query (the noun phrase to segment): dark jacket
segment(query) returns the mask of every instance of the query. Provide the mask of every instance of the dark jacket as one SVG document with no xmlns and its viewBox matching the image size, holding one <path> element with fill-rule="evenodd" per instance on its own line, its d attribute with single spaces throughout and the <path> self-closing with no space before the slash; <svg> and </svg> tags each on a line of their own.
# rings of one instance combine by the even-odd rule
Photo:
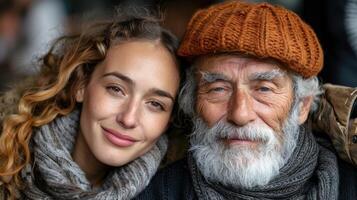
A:
<svg viewBox="0 0 357 200">
<path fill-rule="evenodd" d="M 152 180 L 149 185 L 139 196 L 134 199 L 138 200 L 181 200 L 197 200 L 194 189 L 190 173 L 186 159 L 182 159 L 168 166 L 162 170 L 158 172 Z M 339 189 L 339 200 L 357 200 L 357 170 L 350 164 L 340 159 L 338 160 L 340 180 Z"/>
</svg>

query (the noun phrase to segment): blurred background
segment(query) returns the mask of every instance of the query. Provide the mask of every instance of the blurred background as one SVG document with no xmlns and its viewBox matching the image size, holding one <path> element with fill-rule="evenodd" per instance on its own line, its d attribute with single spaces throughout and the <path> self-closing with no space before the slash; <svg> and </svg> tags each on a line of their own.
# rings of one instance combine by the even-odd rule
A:
<svg viewBox="0 0 357 200">
<path fill-rule="evenodd" d="M 39 57 L 46 52 L 54 39 L 61 35 L 78 32 L 84 24 L 113 15 L 114 7 L 119 4 L 140 5 L 151 7 L 159 6 L 165 10 L 165 19 L 164 26 L 169 29 L 180 38 L 183 36 L 186 24 L 195 10 L 223 1 L 224 0 L 192 0 L 188 1 L 180 0 L 0 0 L 0 92 L 4 91 L 12 85 L 27 76 L 37 72 L 36 63 Z M 323 46 L 325 53 L 325 65 L 321 77 L 322 82 L 327 82 L 357 87 L 357 0 L 268 0 L 268 2 L 280 5 L 295 11 L 314 28 Z M 249 0 L 255 2 L 261 2 L 258 0 Z"/>
</svg>

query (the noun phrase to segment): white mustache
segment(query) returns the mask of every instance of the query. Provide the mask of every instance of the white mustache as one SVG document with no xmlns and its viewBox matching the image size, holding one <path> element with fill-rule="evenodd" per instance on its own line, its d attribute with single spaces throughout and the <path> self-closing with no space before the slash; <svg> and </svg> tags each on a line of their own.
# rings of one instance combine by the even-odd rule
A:
<svg viewBox="0 0 357 200">
<path fill-rule="evenodd" d="M 276 133 L 269 127 L 263 124 L 248 124 L 242 127 L 237 127 L 222 120 L 218 121 L 213 127 L 210 128 L 209 133 L 205 134 L 210 134 L 209 139 L 210 137 L 209 142 L 216 142 L 221 140 L 234 139 L 244 140 L 255 141 L 263 143 L 271 143 L 273 139 L 277 138 L 276 137 Z"/>
</svg>

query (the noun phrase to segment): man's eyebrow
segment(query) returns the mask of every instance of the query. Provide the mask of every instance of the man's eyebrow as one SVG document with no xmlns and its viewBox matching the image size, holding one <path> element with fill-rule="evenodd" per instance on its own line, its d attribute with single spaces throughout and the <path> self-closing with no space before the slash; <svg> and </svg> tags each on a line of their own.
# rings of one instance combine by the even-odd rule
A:
<svg viewBox="0 0 357 200">
<path fill-rule="evenodd" d="M 174 102 L 175 100 L 174 98 L 170 93 L 160 89 L 155 88 L 151 88 L 149 92 L 158 96 L 166 97 L 170 99 Z"/>
<path fill-rule="evenodd" d="M 228 81 L 229 79 L 228 77 L 223 74 L 211 72 L 204 71 L 200 71 L 200 72 L 202 76 L 202 82 L 205 83 L 212 83 L 218 81 Z"/>
<path fill-rule="evenodd" d="M 259 72 L 253 73 L 253 74 L 249 76 L 249 80 L 253 81 L 257 80 L 261 80 L 270 81 L 278 77 L 281 77 L 285 75 L 286 73 L 281 70 L 277 69 L 273 69 L 275 70 L 264 72 Z"/>
<path fill-rule="evenodd" d="M 122 80 L 122 81 L 126 82 L 131 85 L 135 85 L 135 82 L 134 84 L 133 80 L 126 76 L 118 72 L 109 72 L 111 73 L 107 73 L 102 76 L 102 77 L 113 76 L 117 78 Z"/>
</svg>

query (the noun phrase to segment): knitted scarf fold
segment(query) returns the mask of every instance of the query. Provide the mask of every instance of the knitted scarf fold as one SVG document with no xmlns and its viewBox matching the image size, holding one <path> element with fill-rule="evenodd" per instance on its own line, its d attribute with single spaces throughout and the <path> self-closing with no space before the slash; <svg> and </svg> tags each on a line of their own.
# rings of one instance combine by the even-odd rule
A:
<svg viewBox="0 0 357 200">
<path fill-rule="evenodd" d="M 257 199 L 327 199 L 332 200 L 338 198 L 338 184 L 339 182 L 337 160 L 335 155 L 327 149 L 317 144 L 313 136 L 302 127 L 298 139 L 296 148 L 287 162 L 280 170 L 280 174 L 264 186 L 259 186 L 249 189 L 235 189 L 227 188 L 219 184 L 208 182 L 201 174 L 191 154 L 189 155 L 188 162 L 193 181 L 194 189 L 199 199 L 213 199 L 217 200 L 224 199 L 242 199 L 246 200 Z"/>
<path fill-rule="evenodd" d="M 30 199 L 94 199 L 131 199 L 143 190 L 148 184 L 150 180 L 157 170 L 161 161 L 165 154 L 167 149 L 167 138 L 164 134 L 149 152 L 129 163 L 123 166 L 115 168 L 109 172 L 101 187 L 93 189 L 85 174 L 73 160 L 71 154 L 75 144 L 76 137 L 79 127 L 79 118 L 80 112 L 76 110 L 66 116 L 59 117 L 49 124 L 42 126 L 34 132 L 34 136 L 30 147 L 33 153 L 33 162 L 25 167 L 21 173 L 26 187 L 22 192 L 23 198 Z"/>
</svg>

